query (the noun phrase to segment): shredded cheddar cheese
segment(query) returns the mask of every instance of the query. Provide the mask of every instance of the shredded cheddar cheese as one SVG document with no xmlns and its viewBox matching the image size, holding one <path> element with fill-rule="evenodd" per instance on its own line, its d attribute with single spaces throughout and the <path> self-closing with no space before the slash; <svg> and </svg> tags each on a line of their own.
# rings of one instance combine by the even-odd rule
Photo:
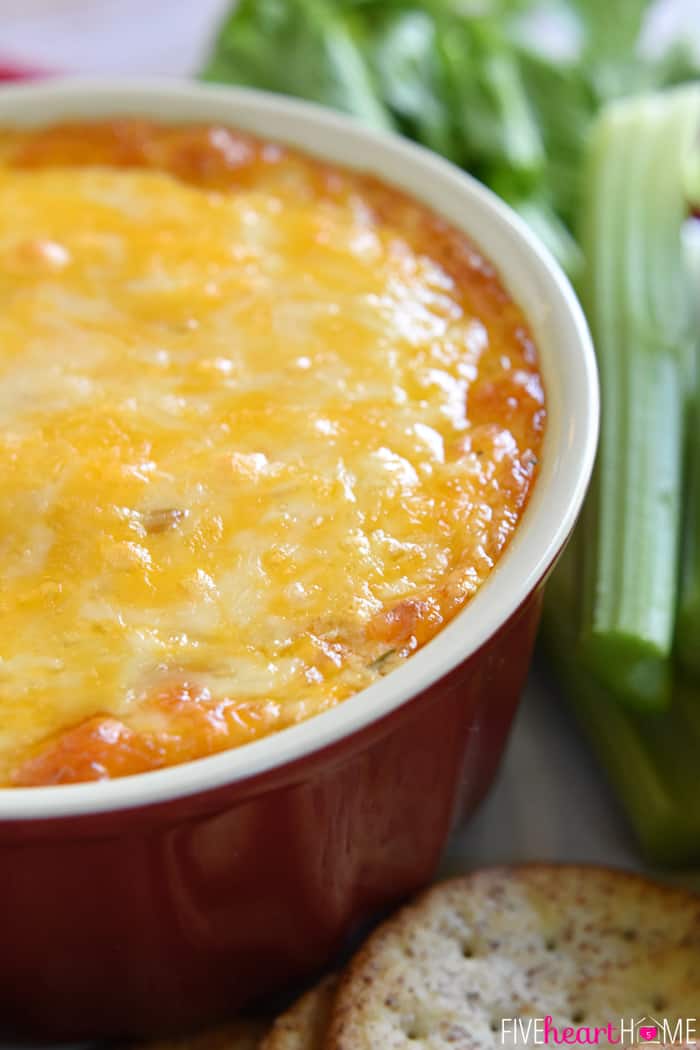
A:
<svg viewBox="0 0 700 1050">
<path fill-rule="evenodd" d="M 117 776 L 179 762 L 244 743 L 326 710 L 385 674 L 432 636 L 477 591 L 517 526 L 535 475 L 545 416 L 537 359 L 524 319 L 488 263 L 465 238 L 419 205 L 367 177 L 338 171 L 287 150 L 219 128 L 165 128 L 132 122 L 0 134 L 0 784 L 32 785 Z"/>
</svg>

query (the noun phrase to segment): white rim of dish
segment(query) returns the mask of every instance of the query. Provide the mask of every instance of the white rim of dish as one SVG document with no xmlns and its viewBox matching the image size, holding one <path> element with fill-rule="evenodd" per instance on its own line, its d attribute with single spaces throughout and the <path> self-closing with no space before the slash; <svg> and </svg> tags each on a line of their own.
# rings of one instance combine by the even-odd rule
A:
<svg viewBox="0 0 700 1050">
<path fill-rule="evenodd" d="M 515 213 L 486 188 L 439 156 L 398 136 L 366 129 L 353 120 L 314 104 L 254 90 L 157 79 L 121 80 L 74 78 L 6 86 L 0 89 L 0 126 L 41 125 L 68 118 L 85 119 L 137 114 L 168 122 L 220 122 L 284 142 L 347 167 L 369 171 L 413 194 L 464 230 L 497 266 L 507 287 L 522 306 L 536 338 L 547 393 L 548 421 L 540 474 L 520 525 L 502 558 L 471 602 L 432 640 L 400 668 L 331 710 L 254 743 L 181 765 L 111 781 L 33 788 L 0 788 L 0 821 L 70 817 L 160 804 L 239 782 L 302 758 L 348 737 L 391 713 L 472 655 L 503 625 L 540 582 L 566 540 L 581 507 L 593 465 L 597 440 L 599 407 L 596 361 L 584 314 L 570 284 L 546 248 Z"/>
</svg>

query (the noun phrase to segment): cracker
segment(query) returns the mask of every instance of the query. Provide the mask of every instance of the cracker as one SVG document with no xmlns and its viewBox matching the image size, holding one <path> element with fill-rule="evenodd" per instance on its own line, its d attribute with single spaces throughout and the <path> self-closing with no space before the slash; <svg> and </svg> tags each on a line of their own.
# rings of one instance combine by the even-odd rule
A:
<svg viewBox="0 0 700 1050">
<path fill-rule="evenodd" d="M 278 1018 L 261 1044 L 260 1050 L 323 1050 L 334 996 L 338 981 L 336 974 L 330 974 L 304 995 L 287 1011 Z"/>
<path fill-rule="evenodd" d="M 696 1016 L 700 997 L 700 896 L 686 891 L 663 887 L 640 877 L 608 869 L 560 865 L 529 865 L 485 870 L 435 886 L 377 930 L 351 962 L 336 995 L 325 1050 L 472 1050 L 523 1045 L 512 1037 L 512 1024 L 550 1015 L 557 1028 L 601 1027 L 627 1019 L 650 1017 L 672 1021 Z M 610 1045 L 604 1034 L 597 1046 Z"/>
<path fill-rule="evenodd" d="M 223 1025 L 186 1036 L 147 1042 L 131 1043 L 122 1050 L 258 1050 L 260 1042 L 269 1027 L 269 1021 L 251 1018 L 239 1018 Z"/>
</svg>

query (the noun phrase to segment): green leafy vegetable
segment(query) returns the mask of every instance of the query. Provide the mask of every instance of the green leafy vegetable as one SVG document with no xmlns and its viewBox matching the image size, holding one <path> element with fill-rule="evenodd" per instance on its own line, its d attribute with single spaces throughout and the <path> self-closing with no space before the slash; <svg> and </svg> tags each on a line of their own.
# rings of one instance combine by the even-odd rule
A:
<svg viewBox="0 0 700 1050">
<path fill-rule="evenodd" d="M 341 15 L 334 4 L 319 0 L 240 0 L 230 18 L 223 26 L 214 52 L 203 74 L 207 80 L 231 82 L 299 96 L 345 110 L 371 126 L 388 129 L 393 123 L 375 89 L 365 61 L 353 38 L 350 21 Z"/>
<path fill-rule="evenodd" d="M 369 51 L 370 63 L 375 75 L 375 80 L 382 97 L 405 133 L 458 163 L 461 158 L 461 144 L 449 104 L 449 86 L 444 65 L 440 60 L 441 39 L 437 22 L 426 11 L 389 9 L 375 29 Z"/>
</svg>

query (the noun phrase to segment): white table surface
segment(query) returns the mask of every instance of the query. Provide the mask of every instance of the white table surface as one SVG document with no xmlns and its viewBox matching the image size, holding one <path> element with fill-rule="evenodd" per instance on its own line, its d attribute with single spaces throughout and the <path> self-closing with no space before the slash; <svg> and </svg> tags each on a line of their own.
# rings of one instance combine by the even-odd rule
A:
<svg viewBox="0 0 700 1050">
<path fill-rule="evenodd" d="M 614 865 L 643 871 L 643 863 L 635 847 L 623 815 L 571 717 L 557 688 L 541 670 L 532 671 L 512 732 L 505 758 L 495 785 L 473 820 L 453 837 L 444 866 L 447 872 L 458 870 L 461 866 L 535 859 L 545 861 L 569 860 Z"/>
</svg>

